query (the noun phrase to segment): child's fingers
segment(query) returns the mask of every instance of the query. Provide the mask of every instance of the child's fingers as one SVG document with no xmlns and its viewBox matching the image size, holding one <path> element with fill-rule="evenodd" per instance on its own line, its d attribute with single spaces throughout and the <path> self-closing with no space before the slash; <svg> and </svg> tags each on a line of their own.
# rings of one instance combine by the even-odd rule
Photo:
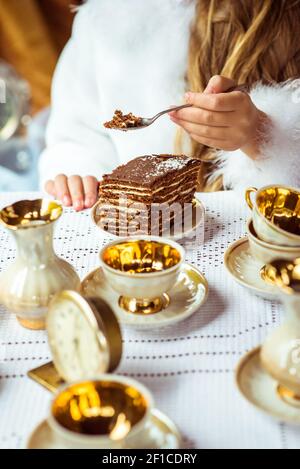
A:
<svg viewBox="0 0 300 469">
<path fill-rule="evenodd" d="M 92 176 L 88 176 L 83 178 L 83 184 L 85 196 L 84 202 L 85 208 L 89 208 L 92 207 L 95 203 L 97 199 L 97 194 L 98 182 L 96 178 Z"/>
<path fill-rule="evenodd" d="M 235 146 L 230 142 L 226 140 L 216 140 L 204 137 L 194 134 L 190 134 L 190 137 L 194 140 L 202 144 L 215 149 L 219 150 L 232 151 L 237 149 L 237 147 Z"/>
<path fill-rule="evenodd" d="M 236 85 L 236 82 L 233 80 L 219 75 L 215 75 L 210 78 L 210 79 L 205 90 L 204 89 L 204 93 L 221 93 L 225 92 Z"/>
<path fill-rule="evenodd" d="M 45 184 L 45 191 L 52 196 L 55 197 L 56 193 L 55 195 L 55 188 L 54 181 L 52 180 L 48 180 Z"/>
<path fill-rule="evenodd" d="M 66 206 L 70 206 L 71 204 L 71 199 L 68 187 L 68 180 L 65 174 L 60 174 L 55 177 L 54 183 L 55 191 L 55 197 L 60 200 L 61 200 L 64 205 Z"/>
<path fill-rule="evenodd" d="M 84 207 L 84 191 L 82 179 L 80 176 L 75 175 L 68 177 L 68 182 L 70 194 L 72 199 L 72 204 L 76 211 L 81 211 Z"/>
<path fill-rule="evenodd" d="M 174 122 L 179 125 L 184 129 L 191 134 L 198 135 L 199 137 L 203 137 L 216 140 L 226 140 L 228 137 L 228 128 L 222 127 L 215 127 L 203 125 L 196 124 L 170 117 Z"/>
<path fill-rule="evenodd" d="M 193 105 L 193 106 L 208 110 L 209 111 L 216 111 L 223 112 L 234 111 L 240 108 L 241 104 L 247 99 L 247 95 L 241 91 L 233 91 L 229 93 L 208 94 L 202 93 L 194 93 L 190 92 L 185 94 L 186 102 Z"/>
<path fill-rule="evenodd" d="M 66 175 L 61 174 L 56 177 L 54 181 L 52 180 L 47 181 L 45 185 L 45 190 L 54 197 L 62 201 L 65 206 L 69 206 L 73 204 L 76 210 L 82 210 L 84 207 L 89 208 L 95 204 L 97 197 L 98 182 L 96 178 L 92 176 L 88 176 L 82 179 L 80 176 L 72 176 L 68 178 Z"/>
<path fill-rule="evenodd" d="M 185 108 L 178 111 L 173 111 L 169 113 L 170 117 L 174 117 L 178 119 L 193 123 L 205 125 L 209 126 L 213 126 L 228 127 L 231 123 L 234 117 L 235 113 L 231 111 L 227 112 L 209 111 L 195 107 L 188 107 L 190 108 Z"/>
</svg>

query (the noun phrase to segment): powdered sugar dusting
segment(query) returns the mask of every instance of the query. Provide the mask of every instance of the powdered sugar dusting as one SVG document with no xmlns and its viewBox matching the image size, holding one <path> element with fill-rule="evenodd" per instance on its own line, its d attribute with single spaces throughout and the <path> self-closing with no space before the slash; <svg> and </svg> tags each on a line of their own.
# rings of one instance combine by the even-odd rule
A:
<svg viewBox="0 0 300 469">
<path fill-rule="evenodd" d="M 167 178 L 171 181 L 178 173 L 183 175 L 188 170 L 193 168 L 196 170 L 201 163 L 199 161 L 191 159 L 184 155 L 156 154 L 139 156 L 131 160 L 127 163 L 119 166 L 110 174 L 104 175 L 103 179 L 106 183 L 114 181 L 118 183 L 122 182 L 126 184 L 150 189 L 154 187 L 163 180 Z"/>
<path fill-rule="evenodd" d="M 149 178 L 162 176 L 166 174 L 167 172 L 172 171 L 180 170 L 186 167 L 188 158 L 184 156 L 176 156 L 174 157 L 170 156 L 162 157 L 162 155 L 150 155 L 152 156 L 146 156 L 141 158 L 141 160 L 144 160 L 152 158 L 155 159 L 155 164 L 151 170 L 146 174 L 144 176 L 146 179 Z M 161 158 L 158 162 L 158 156 Z"/>
</svg>

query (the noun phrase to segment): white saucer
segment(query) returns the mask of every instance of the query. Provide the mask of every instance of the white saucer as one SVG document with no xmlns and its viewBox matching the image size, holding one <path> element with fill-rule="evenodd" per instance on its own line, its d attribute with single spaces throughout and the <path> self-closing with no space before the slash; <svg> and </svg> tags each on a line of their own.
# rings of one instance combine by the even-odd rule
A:
<svg viewBox="0 0 300 469">
<path fill-rule="evenodd" d="M 268 299 L 275 299 L 279 298 L 278 289 L 264 282 L 260 275 L 260 270 L 263 266 L 263 263 L 254 259 L 250 251 L 248 239 L 249 238 L 245 237 L 229 245 L 224 255 L 224 264 L 227 270 L 234 279 L 237 282 L 243 286 L 251 290 L 258 295 Z"/>
<path fill-rule="evenodd" d="M 257 347 L 246 354 L 240 361 L 236 370 L 236 382 L 240 392 L 249 402 L 257 408 L 280 421 L 300 425 L 300 407 L 295 407 L 284 402 L 279 396 L 277 392 L 278 383 L 267 373 L 261 365 L 260 358 L 260 347 Z"/>
<path fill-rule="evenodd" d="M 151 410 L 151 422 L 148 435 L 148 441 L 143 440 L 140 444 L 140 448 L 167 449 L 179 449 L 181 445 L 181 437 L 177 428 L 170 418 L 163 413 L 156 409 Z M 37 426 L 31 434 L 27 442 L 26 447 L 28 449 L 68 449 L 59 439 L 57 435 L 52 431 L 47 422 L 47 420 L 44 420 Z M 125 445 L 123 449 L 133 449 L 125 444 Z"/>
<path fill-rule="evenodd" d="M 90 273 L 81 283 L 82 293 L 86 296 L 100 296 L 108 302 L 116 314 L 121 324 L 128 325 L 141 329 L 152 329 L 156 327 L 160 328 L 166 326 L 176 323 L 185 319 L 194 313 L 206 300 L 208 293 L 208 285 L 205 278 L 198 269 L 188 263 L 184 263 L 177 282 L 174 286 L 168 293 L 170 300 L 170 304 L 164 309 L 158 313 L 147 315 L 136 314 L 127 312 L 120 307 L 118 303 L 119 295 L 111 288 L 106 279 L 102 268 L 99 268 Z"/>
<path fill-rule="evenodd" d="M 162 236 L 175 241 L 188 237 L 197 229 L 201 229 L 201 224 L 204 228 L 205 208 L 202 202 L 195 198 L 194 200 L 193 198 L 192 215 L 191 213 L 192 219 L 191 223 L 188 217 L 185 218 L 185 222 L 190 228 L 183 229 L 178 230 L 179 232 L 174 234 L 174 226 L 170 226 L 170 233 L 162 233 L 161 237 Z M 99 223 L 99 210 L 103 204 L 98 200 L 91 210 L 91 216 L 94 223 L 100 230 L 107 234 L 108 231 L 103 228 Z M 109 232 L 109 234 L 114 238 L 119 238 L 116 234 Z"/>
</svg>

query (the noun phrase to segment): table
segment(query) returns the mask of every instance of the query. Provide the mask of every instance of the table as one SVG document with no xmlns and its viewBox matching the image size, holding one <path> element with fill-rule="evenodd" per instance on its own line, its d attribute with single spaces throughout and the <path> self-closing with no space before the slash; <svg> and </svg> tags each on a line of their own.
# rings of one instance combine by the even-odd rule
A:
<svg viewBox="0 0 300 469">
<path fill-rule="evenodd" d="M 224 269 L 223 255 L 229 243 L 244 235 L 246 218 L 249 214 L 245 203 L 232 192 L 208 194 L 197 194 L 206 206 L 205 235 L 204 244 L 195 249 L 187 251 L 187 261 L 199 267 L 209 281 L 210 291 L 207 303 L 185 322 L 166 329 L 149 332 L 123 329 L 124 353 L 118 372 L 138 379 L 150 388 L 154 394 L 156 405 L 173 419 L 183 434 L 185 448 L 300 448 L 300 428 L 276 422 L 253 407 L 238 393 L 234 381 L 234 370 L 237 362 L 244 353 L 263 341 L 266 335 L 279 324 L 282 308 L 278 303 L 258 298 L 233 281 Z M 23 448 L 29 434 L 39 422 L 47 416 L 51 394 L 26 376 L 27 371 L 51 359 L 45 331 L 30 331 L 22 328 L 13 316 L 0 306 L 0 448 Z M 98 251 L 107 239 L 92 223 L 89 212 L 76 213 L 67 209 L 55 231 L 55 246 L 57 253 L 72 263 L 82 278 L 98 265 Z M 4 270 L 15 254 L 15 247 L 9 234 L 0 227 L 0 270 Z M 38 196 L 37 194 L 11 193 L 1 193 L 0 198 L 0 207 L 19 199 Z"/>
</svg>

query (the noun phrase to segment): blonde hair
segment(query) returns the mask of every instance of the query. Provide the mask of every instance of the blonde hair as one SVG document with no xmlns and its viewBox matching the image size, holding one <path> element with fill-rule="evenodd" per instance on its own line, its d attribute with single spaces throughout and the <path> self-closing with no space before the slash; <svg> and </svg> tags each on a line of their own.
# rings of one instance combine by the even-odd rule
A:
<svg viewBox="0 0 300 469">
<path fill-rule="evenodd" d="M 187 76 L 187 88 L 196 92 L 203 92 L 211 76 L 218 74 L 234 79 L 237 83 L 252 85 L 259 80 L 265 83 L 280 82 L 299 76 L 300 68 L 300 43 L 299 39 L 300 11 L 300 0 L 235 0 L 228 2 L 228 0 L 197 0 L 195 20 L 191 30 Z M 211 184 L 208 179 L 215 169 L 214 159 L 217 153 L 213 150 L 192 140 L 192 157 L 204 159 L 199 180 L 200 190 L 218 190 L 222 188 L 222 180 L 220 177 Z"/>
</svg>

